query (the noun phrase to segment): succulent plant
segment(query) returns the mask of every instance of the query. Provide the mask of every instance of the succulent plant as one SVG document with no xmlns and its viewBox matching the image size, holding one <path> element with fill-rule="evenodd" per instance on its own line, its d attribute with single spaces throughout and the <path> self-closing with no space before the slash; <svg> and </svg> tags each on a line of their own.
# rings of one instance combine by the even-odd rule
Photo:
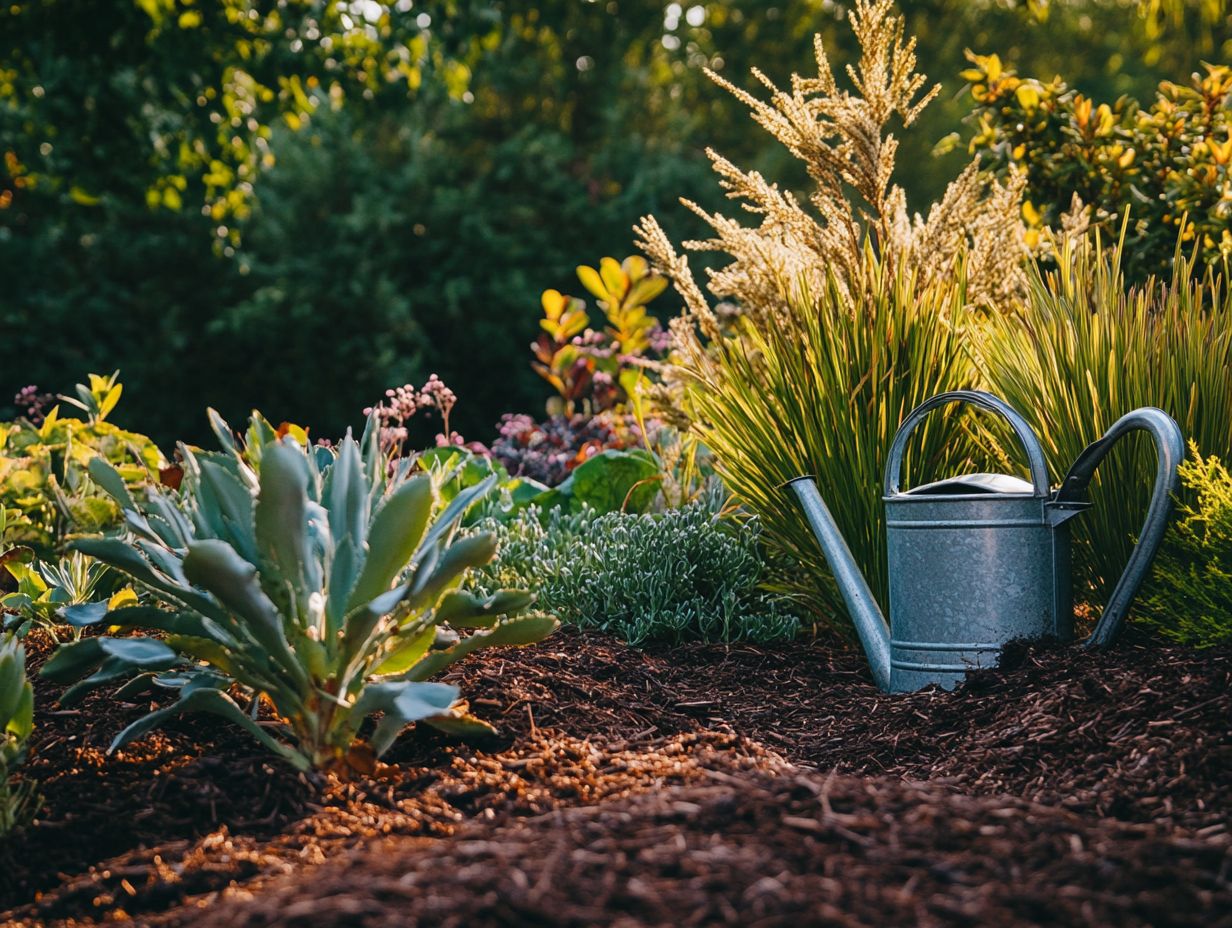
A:
<svg viewBox="0 0 1232 928">
<path fill-rule="evenodd" d="M 384 753 L 407 725 L 420 721 L 457 734 L 492 730 L 469 714 L 456 686 L 425 680 L 480 646 L 529 644 L 549 634 L 558 625 L 551 615 L 519 614 L 534 599 L 528 592 L 501 590 L 483 598 L 454 589 L 468 569 L 491 560 L 497 543 L 491 533 L 454 538 L 460 519 L 493 485 L 489 479 L 458 493 L 442 510 L 431 475 L 413 472 L 411 461 L 391 462 L 380 450 L 376 423 L 371 419 L 361 444 L 348 435 L 336 450 L 312 447 L 290 434 L 240 449 L 226 424 L 212 413 L 215 428 L 229 453 L 209 454 L 182 447 L 185 475 L 179 497 L 156 487 L 139 506 L 107 462 L 94 460 L 89 472 L 123 509 L 131 535 L 126 539 L 98 538 L 75 541 L 73 547 L 128 575 L 168 607 L 134 606 L 85 617 L 93 623 L 165 636 L 91 637 L 61 647 L 41 671 L 54 682 L 76 682 L 60 699 L 70 704 L 94 688 L 126 678 L 125 695 L 151 686 L 178 689 L 178 700 L 133 722 L 114 739 L 112 750 L 136 739 L 179 712 L 198 711 L 222 714 L 299 769 L 361 766 Z M 278 720 L 273 726 L 256 721 L 258 705 L 267 699 Z M 364 746 L 357 742 L 365 718 L 382 713 Z"/>
<path fill-rule="evenodd" d="M 11 635 L 6 635 L 0 645 L 0 748 L 0 836 L 5 835 L 28 820 L 37 802 L 33 781 L 15 783 L 12 779 L 14 771 L 24 760 L 27 743 L 33 727 L 33 691 L 25 672 L 25 650 L 21 643 Z"/>
</svg>

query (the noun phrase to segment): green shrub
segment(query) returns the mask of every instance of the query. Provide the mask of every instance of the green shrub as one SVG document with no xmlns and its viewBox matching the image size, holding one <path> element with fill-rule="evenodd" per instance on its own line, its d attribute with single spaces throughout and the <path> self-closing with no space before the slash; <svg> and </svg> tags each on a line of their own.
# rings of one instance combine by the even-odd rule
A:
<svg viewBox="0 0 1232 928">
<path fill-rule="evenodd" d="M 65 400 L 83 411 L 85 419 L 61 417 L 57 405 L 38 426 L 26 419 L 0 424 L 0 506 L 7 510 L 7 519 L 0 545 L 27 547 L 45 559 L 55 554 L 64 536 L 71 531 L 94 533 L 114 528 L 123 521 L 119 507 L 94 485 L 87 472 L 88 463 L 98 456 L 113 464 L 130 488 L 158 479 L 165 462 L 158 448 L 145 436 L 117 428 L 105 420 L 120 398 L 122 388 L 115 373 L 109 377 L 91 374 L 89 385 L 77 385 L 78 400 Z"/>
<path fill-rule="evenodd" d="M 182 499 L 152 488 L 143 506 L 134 502 L 118 473 L 101 459 L 91 462 L 90 473 L 125 511 L 132 537 L 78 540 L 73 547 L 130 576 L 169 607 L 136 606 L 84 616 L 86 622 L 167 636 L 89 637 L 60 647 L 41 672 L 55 682 L 79 681 L 60 698 L 67 705 L 96 687 L 133 676 L 121 691 L 127 695 L 152 685 L 178 690 L 178 700 L 135 721 L 116 736 L 112 750 L 144 735 L 175 714 L 194 710 L 222 715 L 299 769 L 367 766 L 387 749 L 406 725 L 419 721 L 454 733 L 492 730 L 469 714 L 456 686 L 423 681 L 481 646 L 528 644 L 553 631 L 555 619 L 537 614 L 505 618 L 530 604 L 530 594 L 502 589 L 483 599 L 455 589 L 466 570 L 492 558 L 496 539 L 486 532 L 454 538 L 464 512 L 492 487 L 492 478 L 460 492 L 441 510 L 431 475 L 410 473 L 410 461 L 392 462 L 380 451 L 374 419 L 362 444 L 347 436 L 336 453 L 256 428 L 243 450 L 231 440 L 229 427 L 214 417 L 227 454 L 196 453 L 182 446 L 185 473 Z M 254 721 L 260 698 L 269 699 L 280 721 L 272 728 Z M 364 749 L 355 744 L 365 718 L 382 713 Z M 250 697 L 250 711 L 243 711 L 229 692 L 235 686 Z M 445 626 L 474 632 L 460 638 Z"/>
<path fill-rule="evenodd" d="M 1062 246 L 1054 269 L 1032 268 L 1027 303 L 1020 313 L 991 320 L 982 331 L 979 352 L 992 391 L 1002 396 L 1032 423 L 1044 447 L 1054 481 L 1059 481 L 1084 448 L 1102 435 L 1120 416 L 1140 406 L 1156 406 L 1171 414 L 1202 454 L 1232 460 L 1232 294 L 1215 274 L 1199 275 L 1190 259 L 1180 259 L 1169 282 L 1149 277 L 1142 285 L 1127 286 L 1121 264 L 1124 245 L 1105 253 L 1096 239 Z M 1143 435 L 1128 439 L 1104 461 L 1091 484 L 1093 509 L 1075 522 L 1075 574 L 1087 582 L 1102 601 L 1120 576 L 1143 520 L 1155 473 L 1150 443 Z"/>
<path fill-rule="evenodd" d="M 712 492 L 706 497 L 661 514 L 597 513 L 589 507 L 577 513 L 558 508 L 545 513 L 534 507 L 521 511 L 505 525 L 490 520 L 483 527 L 496 532 L 499 542 L 498 558 L 474 574 L 475 589 L 484 595 L 509 584 L 529 584 L 538 591 L 539 604 L 571 624 L 609 631 L 636 645 L 651 641 L 774 641 L 792 637 L 800 625 L 788 603 L 759 589 L 767 571 L 759 548 L 759 529 L 755 520 L 739 525 L 720 516 L 722 497 Z"/>
<path fill-rule="evenodd" d="M 1232 256 L 1232 201 L 1227 194 L 1232 176 L 1232 67 L 1208 64 L 1185 85 L 1161 82 L 1155 101 L 1148 108 L 1129 97 L 1097 105 L 1058 78 L 1046 83 L 1018 76 L 995 55 L 971 56 L 975 67 L 963 73 L 974 100 L 972 150 L 985 152 L 988 165 L 1003 173 L 1025 169 L 1029 183 L 1025 215 L 1036 226 L 1056 223 L 1076 194 L 1094 210 L 1091 218 L 1111 232 L 1129 207 L 1132 219 L 1124 257 L 1131 279 L 1168 271 L 1179 229 L 1186 242 L 1195 242 L 1203 261 L 1219 267 Z"/>
<path fill-rule="evenodd" d="M 961 283 L 920 288 L 912 279 L 877 266 L 870 257 L 870 268 L 846 291 L 834 280 L 821 292 L 786 304 L 778 326 L 742 325 L 739 336 L 714 344 L 705 364 L 683 368 L 689 400 L 698 417 L 697 436 L 714 454 L 716 471 L 735 496 L 760 520 L 769 552 L 793 565 L 775 583 L 818 614 L 820 623 L 850 629 L 845 606 L 800 507 L 784 482 L 812 473 L 871 588 L 884 605 L 887 591 L 886 545 L 881 496 L 885 459 L 898 425 L 914 407 L 936 393 L 973 386 L 974 374 L 966 349 L 965 295 Z M 915 474 L 914 462 L 927 461 L 931 474 L 944 475 L 969 462 L 976 449 L 966 432 L 950 427 L 957 417 L 943 412 L 928 418 L 913 439 L 906 463 L 908 474 Z"/>
<path fill-rule="evenodd" d="M 12 776 L 24 759 L 28 740 L 33 728 L 33 691 L 25 672 L 25 650 L 22 644 L 11 635 L 6 635 L 0 646 L 0 749 L 0 838 L 31 819 L 38 802 L 33 781 L 16 782 Z"/>
<path fill-rule="evenodd" d="M 1182 507 L 1176 524 L 1167 536 L 1156 563 L 1153 583 L 1140 608 L 1143 619 L 1166 637 L 1181 643 L 1204 647 L 1232 641 L 1232 476 L 1222 462 L 1214 456 L 1203 459 L 1191 444 L 1192 458 L 1181 466 L 1182 485 L 1197 502 Z"/>
</svg>

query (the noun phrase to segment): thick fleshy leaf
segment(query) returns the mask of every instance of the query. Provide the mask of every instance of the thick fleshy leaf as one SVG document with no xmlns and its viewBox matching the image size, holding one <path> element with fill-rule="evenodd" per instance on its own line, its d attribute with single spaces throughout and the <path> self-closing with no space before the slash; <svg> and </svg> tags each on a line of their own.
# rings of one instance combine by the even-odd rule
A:
<svg viewBox="0 0 1232 928">
<path fill-rule="evenodd" d="M 64 607 L 57 611 L 57 615 L 70 625 L 77 628 L 84 628 L 100 623 L 109 612 L 109 604 L 106 600 L 97 602 L 79 604 Z"/>
<path fill-rule="evenodd" d="M 308 489 L 308 469 L 302 450 L 292 444 L 275 441 L 264 450 L 260 470 L 260 487 L 255 509 L 255 529 L 257 545 L 267 569 L 273 569 L 280 578 L 297 590 L 303 599 L 316 590 L 305 589 L 308 572 L 306 566 L 309 554 L 307 515 Z"/>
<path fill-rule="evenodd" d="M 193 712 L 205 712 L 218 715 L 232 722 L 251 734 L 265 746 L 300 770 L 307 770 L 310 766 L 307 758 L 289 746 L 277 740 L 239 708 L 227 694 L 212 687 L 205 686 L 195 689 L 185 688 L 179 700 L 170 706 L 152 712 L 131 724 L 118 734 L 108 749 L 110 753 L 142 737 L 176 715 Z"/>
<path fill-rule="evenodd" d="M 217 540 L 193 542 L 184 561 L 185 574 L 194 583 L 211 592 L 225 607 L 244 619 L 244 626 L 254 638 L 270 652 L 270 656 L 281 663 L 286 671 L 301 677 L 302 671 L 285 638 L 277 609 L 261 588 L 255 567 L 242 559 L 227 543 Z"/>
<path fill-rule="evenodd" d="M 100 665 L 106 656 L 102 650 L 100 638 L 84 638 L 80 640 L 60 645 L 39 671 L 40 676 L 56 683 L 71 683 L 92 672 Z"/>
<path fill-rule="evenodd" d="M 434 605 L 442 593 L 462 576 L 466 570 L 488 563 L 495 555 L 497 544 L 495 534 L 488 532 L 480 532 L 461 539 L 445 550 L 431 569 L 425 564 L 416 572 L 407 602 L 414 608 L 424 608 Z"/>
<path fill-rule="evenodd" d="M 373 684 L 366 687 L 352 710 L 355 718 L 359 720 L 377 711 L 385 713 L 374 732 L 370 742 L 376 757 L 383 755 L 406 725 L 427 718 L 447 713 L 460 696 L 457 686 L 438 683 L 392 682 Z"/>
<path fill-rule="evenodd" d="M 509 619 L 487 631 L 481 631 L 464 638 L 451 648 L 429 652 L 417 665 L 396 679 L 419 681 L 428 679 L 474 651 L 488 646 L 522 646 L 540 641 L 559 627 L 559 623 L 553 615 L 531 614 Z"/>
<path fill-rule="evenodd" d="M 494 625 L 502 616 L 515 614 L 526 608 L 534 602 L 535 596 L 529 592 L 514 590 L 501 590 L 486 598 L 464 591 L 449 591 L 442 597 L 436 609 L 436 621 L 460 628 L 485 628 Z"/>
<path fill-rule="evenodd" d="M 402 673 L 420 661 L 435 640 L 437 630 L 435 625 L 431 625 L 416 635 L 409 635 L 399 641 L 388 655 L 372 672 L 377 676 Z"/>
<path fill-rule="evenodd" d="M 324 503 L 329 512 L 330 527 L 337 545 L 341 545 L 344 539 L 349 539 L 354 550 L 362 550 L 367 538 L 369 515 L 368 487 L 358 446 L 349 435 L 342 443 L 337 458 L 330 467 L 325 478 Z"/>
<path fill-rule="evenodd" d="M 492 490 L 497 481 L 497 476 L 493 474 L 475 485 L 459 492 L 437 516 L 423 538 L 421 544 L 421 548 L 427 548 L 436 543 L 447 540 L 453 533 L 469 508 L 477 503 Z"/>
<path fill-rule="evenodd" d="M 125 662 L 135 668 L 145 670 L 163 670 L 173 666 L 179 659 L 177 652 L 163 642 L 148 637 L 117 638 L 103 637 L 97 639 L 102 653 L 108 658 L 114 658 Z"/>
<path fill-rule="evenodd" d="M 257 557 L 253 526 L 254 500 L 247 487 L 228 469 L 215 461 L 206 459 L 200 462 L 201 480 L 199 490 L 201 507 L 213 513 L 219 527 L 217 537 L 227 540 L 247 559 L 253 560 Z"/>
<path fill-rule="evenodd" d="M 330 570 L 326 608 L 330 636 L 336 635 L 342 627 L 350 596 L 355 586 L 362 563 L 351 537 L 347 536 L 336 540 L 333 559 Z"/>
<path fill-rule="evenodd" d="M 431 514 L 434 496 L 431 478 L 425 474 L 410 480 L 390 494 L 373 519 L 368 536 L 368 549 L 362 571 L 349 600 L 348 606 L 351 610 L 387 591 L 410 561 L 419 545 Z"/>
<path fill-rule="evenodd" d="M 104 538 L 77 539 L 68 545 L 69 550 L 76 550 L 120 570 L 136 580 L 201 613 L 217 620 L 226 620 L 226 613 L 208 597 L 189 587 L 177 583 L 172 579 L 155 571 L 138 550 L 116 539 Z"/>
<path fill-rule="evenodd" d="M 224 450 L 232 454 L 239 454 L 239 449 L 235 440 L 233 431 L 229 425 L 216 410 L 210 407 L 207 411 L 208 421 L 213 432 Z"/>
<path fill-rule="evenodd" d="M 123 510 L 135 510 L 135 504 L 124 480 L 114 466 L 101 456 L 91 458 L 87 466 L 88 473 L 94 482 L 117 502 Z"/>
</svg>

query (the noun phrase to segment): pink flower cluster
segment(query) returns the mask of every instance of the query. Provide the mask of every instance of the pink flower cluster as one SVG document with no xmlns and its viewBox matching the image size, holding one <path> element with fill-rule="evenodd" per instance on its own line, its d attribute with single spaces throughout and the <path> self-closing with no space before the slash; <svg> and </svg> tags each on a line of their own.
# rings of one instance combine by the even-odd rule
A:
<svg viewBox="0 0 1232 928">
<path fill-rule="evenodd" d="M 364 416 L 377 415 L 381 447 L 388 453 L 400 453 L 409 435 L 408 422 L 421 410 L 436 409 L 442 417 L 442 432 L 435 437 L 437 446 L 454 445 L 470 448 L 461 436 L 451 430 L 449 426 L 450 414 L 457 401 L 456 394 L 433 372 L 423 386 L 417 389 L 411 384 L 385 390 L 385 401 L 374 407 L 364 409 Z"/>
</svg>

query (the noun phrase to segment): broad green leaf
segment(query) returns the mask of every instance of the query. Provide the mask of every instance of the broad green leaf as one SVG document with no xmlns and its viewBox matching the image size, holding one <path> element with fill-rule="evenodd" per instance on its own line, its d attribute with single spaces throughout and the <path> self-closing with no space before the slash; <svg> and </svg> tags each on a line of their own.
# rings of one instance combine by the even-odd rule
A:
<svg viewBox="0 0 1232 928">
<path fill-rule="evenodd" d="M 124 511 L 135 511 L 136 507 L 126 483 L 114 466 L 101 456 L 92 458 L 87 466 L 88 473 L 94 482 L 117 502 Z"/>
<path fill-rule="evenodd" d="M 308 470 L 303 452 L 292 444 L 275 441 L 264 451 L 260 469 L 260 486 L 255 508 L 255 529 L 257 545 L 263 557 L 263 567 L 272 570 L 304 599 L 314 590 L 305 589 L 308 575 L 307 564 L 309 556 L 307 516 L 308 488 Z"/>
<path fill-rule="evenodd" d="M 512 590 L 501 590 L 486 599 L 466 591 L 449 591 L 442 597 L 436 609 L 435 618 L 438 623 L 445 623 L 458 628 L 486 628 L 496 623 L 501 616 L 516 614 L 534 602 L 535 596 L 529 592 Z"/>
<path fill-rule="evenodd" d="M 422 683 L 402 681 L 372 684 L 366 687 L 352 710 L 355 718 L 359 720 L 379 710 L 385 714 L 374 731 L 370 743 L 377 758 L 384 754 L 407 724 L 446 713 L 459 697 L 459 691 L 456 686 L 438 683 Z"/>
<path fill-rule="evenodd" d="M 480 532 L 461 539 L 444 551 L 434 565 L 423 564 L 416 572 L 406 603 L 413 608 L 424 608 L 434 605 L 443 592 L 462 577 L 466 570 L 486 564 L 494 557 L 497 545 L 496 536 L 490 532 Z"/>
<path fill-rule="evenodd" d="M 353 609 L 387 591 L 410 561 L 422 538 L 431 513 L 434 495 L 431 479 L 425 474 L 407 482 L 392 493 L 376 513 L 368 537 L 368 550 L 362 571 L 348 602 L 348 609 Z"/>
<path fill-rule="evenodd" d="M 491 646 L 522 646 L 540 641 L 558 628 L 560 624 L 553 615 L 530 614 L 509 619 L 488 631 L 478 632 L 463 639 L 451 648 L 430 652 L 416 665 L 397 679 L 420 681 L 433 676 L 479 648 Z"/>
<path fill-rule="evenodd" d="M 60 645 L 39 671 L 39 676 L 56 683 L 70 683 L 95 670 L 105 658 L 100 638 L 84 638 L 80 640 Z"/>
<path fill-rule="evenodd" d="M 204 712 L 218 715 L 234 723 L 248 732 L 265 746 L 299 770 L 309 770 L 311 765 L 305 756 L 272 736 L 261 726 L 240 709 L 226 693 L 211 687 L 204 687 L 190 691 L 185 690 L 178 701 L 172 705 L 151 713 L 132 723 L 118 734 L 108 749 L 109 754 L 142 737 L 176 715 L 193 712 Z"/>
<path fill-rule="evenodd" d="M 399 639 L 397 644 L 380 664 L 373 669 L 373 675 L 380 676 L 402 673 L 413 666 L 426 654 L 436 635 L 436 625 L 431 625 L 418 634 Z"/>
</svg>

